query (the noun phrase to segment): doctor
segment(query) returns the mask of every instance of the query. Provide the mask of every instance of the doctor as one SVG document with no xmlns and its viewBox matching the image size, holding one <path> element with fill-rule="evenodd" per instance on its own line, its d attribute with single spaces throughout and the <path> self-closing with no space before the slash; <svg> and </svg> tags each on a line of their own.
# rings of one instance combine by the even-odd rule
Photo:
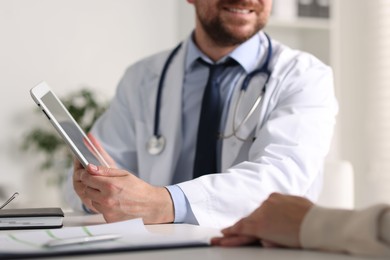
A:
<svg viewBox="0 0 390 260">
<path fill-rule="evenodd" d="M 315 200 L 321 188 L 322 165 L 329 148 L 337 111 L 337 106 L 333 90 L 333 81 L 331 69 L 309 54 L 293 50 L 270 38 L 262 31 L 270 14 L 272 0 L 186 0 L 194 5 L 196 13 L 196 26 L 192 34 L 177 48 L 154 55 L 138 62 L 128 69 L 120 82 L 115 96 L 108 110 L 96 123 L 90 136 L 109 162 L 111 168 L 89 165 L 86 170 L 75 160 L 73 180 L 74 193 L 67 194 L 75 207 L 101 213 L 108 222 L 141 217 L 145 223 L 157 223 L 182 222 L 214 227 L 226 227 L 251 212 L 273 191 L 304 196 Z M 230 63 L 222 68 L 214 80 L 208 80 L 212 64 L 221 64 L 225 62 Z M 212 101 L 205 105 L 212 84 L 218 86 L 219 101 Z M 211 125 L 218 121 L 217 133 Z M 210 112 L 210 107 L 217 103 L 218 107 Z"/>
</svg>

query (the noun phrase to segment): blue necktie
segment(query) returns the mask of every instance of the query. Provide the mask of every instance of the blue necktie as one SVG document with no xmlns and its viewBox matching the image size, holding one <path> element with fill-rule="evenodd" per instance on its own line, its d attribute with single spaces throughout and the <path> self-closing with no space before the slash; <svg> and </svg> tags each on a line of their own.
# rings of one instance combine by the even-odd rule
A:
<svg viewBox="0 0 390 260">
<path fill-rule="evenodd" d="M 199 60 L 201 63 L 209 67 L 209 75 L 206 87 L 203 95 L 201 112 L 200 114 L 197 138 L 196 151 L 193 172 L 193 177 L 196 178 L 206 174 L 215 173 L 217 172 L 217 143 L 219 136 L 219 130 L 221 113 L 220 104 L 219 78 L 225 67 L 236 64 L 234 60 L 231 59 L 226 62 L 221 64 L 209 64 L 202 60 Z"/>
</svg>

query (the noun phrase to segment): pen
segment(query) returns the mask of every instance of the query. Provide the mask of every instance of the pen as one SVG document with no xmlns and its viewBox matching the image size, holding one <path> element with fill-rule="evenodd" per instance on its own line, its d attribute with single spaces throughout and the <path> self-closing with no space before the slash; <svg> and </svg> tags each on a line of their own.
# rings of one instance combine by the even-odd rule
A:
<svg viewBox="0 0 390 260">
<path fill-rule="evenodd" d="M 99 242 L 114 240 L 118 239 L 122 237 L 121 235 L 113 234 L 103 234 L 105 235 L 100 235 L 81 237 L 68 238 L 64 239 L 52 240 L 44 244 L 44 247 L 52 248 L 55 247 L 71 245 L 80 244 L 92 243 Z"/>
</svg>

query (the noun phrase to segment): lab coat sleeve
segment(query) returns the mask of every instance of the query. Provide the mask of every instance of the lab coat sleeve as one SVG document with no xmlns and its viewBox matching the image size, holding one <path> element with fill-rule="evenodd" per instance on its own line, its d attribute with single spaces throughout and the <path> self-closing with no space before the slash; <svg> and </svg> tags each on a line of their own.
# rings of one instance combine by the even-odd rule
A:
<svg viewBox="0 0 390 260">
<path fill-rule="evenodd" d="M 315 206 L 311 209 L 305 217 L 301 227 L 300 238 L 301 244 L 303 248 L 310 249 L 343 252 L 359 255 L 382 256 L 390 256 L 390 207 L 387 205 L 376 205 L 363 210 L 354 210 L 332 209 Z"/>
<path fill-rule="evenodd" d="M 321 180 L 323 163 L 330 146 L 337 110 L 337 103 L 334 96 L 332 70 L 313 58 L 295 58 L 283 57 L 282 53 L 278 59 L 290 59 L 290 61 L 285 61 L 275 67 L 264 97 L 262 108 L 263 112 L 260 116 L 255 142 L 242 145 L 241 149 L 249 146 L 246 157 L 232 159 L 232 164 L 221 173 L 206 175 L 188 182 L 178 184 L 185 194 L 190 203 L 193 212 L 200 225 L 215 227 L 225 227 L 231 225 L 254 210 L 273 192 L 298 195 L 307 197 L 312 200 L 316 199 L 321 188 Z M 237 143 L 232 143 L 231 150 L 236 149 Z"/>
</svg>

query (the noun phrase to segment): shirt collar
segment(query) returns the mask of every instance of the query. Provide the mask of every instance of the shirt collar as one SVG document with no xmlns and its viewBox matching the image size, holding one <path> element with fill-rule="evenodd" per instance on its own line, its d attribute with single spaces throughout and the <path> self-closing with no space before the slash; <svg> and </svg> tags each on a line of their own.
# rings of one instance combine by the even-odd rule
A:
<svg viewBox="0 0 390 260">
<path fill-rule="evenodd" d="M 254 70 L 258 64 L 260 58 L 261 52 L 261 43 L 260 34 L 258 33 L 252 37 L 245 42 L 240 45 L 230 53 L 220 59 L 220 61 L 224 60 L 228 57 L 230 57 L 237 61 L 241 66 L 248 73 Z M 193 39 L 193 35 L 192 33 L 188 40 L 188 47 L 186 56 L 185 67 L 186 72 L 191 69 L 197 59 L 201 58 L 208 62 L 213 63 L 196 45 Z"/>
</svg>

